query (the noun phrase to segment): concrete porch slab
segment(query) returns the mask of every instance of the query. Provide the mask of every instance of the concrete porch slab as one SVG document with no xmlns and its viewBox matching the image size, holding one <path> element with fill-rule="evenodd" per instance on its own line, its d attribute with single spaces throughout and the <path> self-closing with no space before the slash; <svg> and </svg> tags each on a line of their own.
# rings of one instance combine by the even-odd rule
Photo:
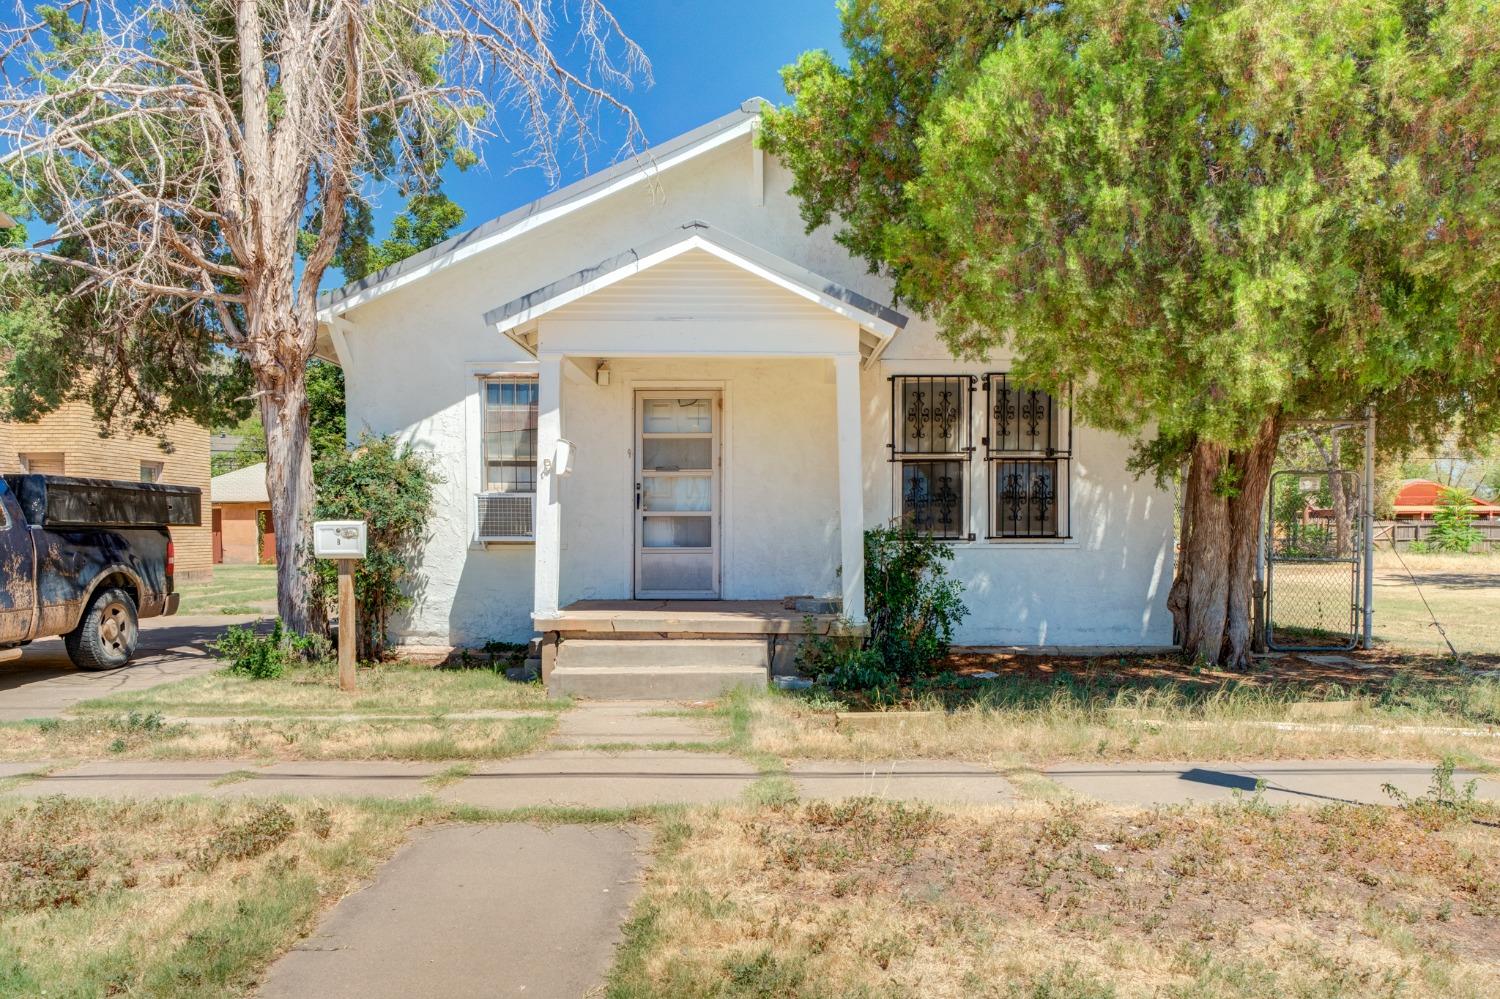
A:
<svg viewBox="0 0 1500 999">
<path fill-rule="evenodd" d="M 455 999 L 501 996 L 573 997 L 594 994 L 604 980 L 620 937 L 619 929 L 638 890 L 644 834 L 617 827 L 508 825 L 452 826 L 419 832 L 377 875 L 373 884 L 341 901 L 312 934 L 271 966 L 259 994 L 264 999 L 317 996 L 326 999 L 403 999 L 410 996 L 442 996 Z"/>
<path fill-rule="evenodd" d="M 496 809 L 509 809 L 544 806 L 614 808 L 669 804 L 693 804 L 729 801 L 739 796 L 759 775 L 752 766 L 734 757 L 705 753 L 639 750 L 609 754 L 577 750 L 557 750 L 512 760 L 479 764 L 469 776 L 438 793 L 440 800 Z"/>
<path fill-rule="evenodd" d="M 940 804 L 1000 805 L 1014 801 L 1014 793 L 1008 782 L 990 769 L 976 764 L 935 760 L 902 760 L 871 763 L 843 761 L 804 761 L 791 764 L 789 769 L 799 797 L 806 799 L 840 799 L 865 796 Z"/>
<path fill-rule="evenodd" d="M 233 771 L 250 768 L 253 764 L 241 761 L 174 761 L 122 760 L 85 763 L 23 784 L 5 794 L 19 797 L 36 798 L 59 794 L 81 797 L 117 799 L 149 798 L 179 795 L 212 793 L 215 782 Z"/>
<path fill-rule="evenodd" d="M 365 797 L 396 798 L 417 797 L 431 792 L 424 780 L 446 769 L 444 764 L 394 761 L 307 761 L 275 764 L 267 767 L 243 766 L 254 777 L 215 788 L 216 796 L 236 798 L 282 795 L 306 797 Z"/>
<path fill-rule="evenodd" d="M 750 635 L 825 634 L 836 625 L 839 616 L 832 614 L 808 614 L 787 608 L 778 600 L 726 601 L 658 600 L 583 600 L 564 607 L 555 616 L 534 619 L 535 627 L 541 632 L 626 634 L 660 636 L 665 635 Z"/>
</svg>

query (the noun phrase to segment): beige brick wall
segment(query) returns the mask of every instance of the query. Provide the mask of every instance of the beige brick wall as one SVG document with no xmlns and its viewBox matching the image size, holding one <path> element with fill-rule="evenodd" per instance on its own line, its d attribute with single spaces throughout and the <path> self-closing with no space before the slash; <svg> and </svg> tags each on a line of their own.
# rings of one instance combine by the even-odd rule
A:
<svg viewBox="0 0 1500 999">
<path fill-rule="evenodd" d="M 164 453 L 154 436 L 139 437 L 120 434 L 101 439 L 91 408 L 84 402 L 69 403 L 33 424 L 0 422 L 0 473 L 21 472 L 21 454 L 63 454 L 65 475 L 140 481 L 142 462 L 160 462 L 163 466 L 161 482 L 198 487 L 203 491 L 202 527 L 172 529 L 179 579 L 212 574 L 212 546 L 210 504 L 209 430 L 187 420 L 173 424 L 165 435 L 172 449 Z"/>
</svg>

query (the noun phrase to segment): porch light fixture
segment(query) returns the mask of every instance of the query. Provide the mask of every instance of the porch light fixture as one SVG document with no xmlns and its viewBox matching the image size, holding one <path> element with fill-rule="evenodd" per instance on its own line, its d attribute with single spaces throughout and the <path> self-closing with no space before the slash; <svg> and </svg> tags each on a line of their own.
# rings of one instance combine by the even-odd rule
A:
<svg viewBox="0 0 1500 999">
<path fill-rule="evenodd" d="M 597 385 L 603 387 L 610 385 L 610 370 L 608 361 L 602 361 L 597 365 L 595 375 Z"/>
<path fill-rule="evenodd" d="M 572 473 L 575 445 L 569 439 L 559 438 L 556 445 L 551 463 L 551 470 L 558 478 L 567 477 Z"/>
</svg>

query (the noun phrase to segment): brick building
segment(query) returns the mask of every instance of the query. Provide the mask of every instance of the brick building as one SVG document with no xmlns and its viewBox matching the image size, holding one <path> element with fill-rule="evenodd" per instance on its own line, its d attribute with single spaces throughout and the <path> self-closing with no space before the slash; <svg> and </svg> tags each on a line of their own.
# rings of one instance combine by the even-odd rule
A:
<svg viewBox="0 0 1500 999">
<path fill-rule="evenodd" d="M 205 577 L 212 574 L 210 495 L 209 430 L 189 421 L 177 421 L 164 434 L 172 449 L 164 452 L 155 437 L 119 434 L 103 439 L 88 403 L 70 402 L 34 423 L 0 422 L 0 473 L 26 472 L 135 481 L 147 481 L 193 486 L 202 490 L 202 523 L 201 527 L 172 528 L 178 579 Z"/>
</svg>

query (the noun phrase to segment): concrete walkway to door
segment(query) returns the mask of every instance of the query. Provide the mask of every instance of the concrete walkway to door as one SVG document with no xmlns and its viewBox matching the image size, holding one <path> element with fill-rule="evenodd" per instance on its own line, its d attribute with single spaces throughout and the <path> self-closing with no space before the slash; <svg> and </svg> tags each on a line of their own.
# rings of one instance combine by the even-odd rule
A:
<svg viewBox="0 0 1500 999">
<path fill-rule="evenodd" d="M 504 996 L 579 997 L 593 993 L 607 974 L 624 920 L 638 889 L 646 836 L 641 830 L 607 826 L 503 824 L 486 826 L 450 826 L 422 831 L 380 870 L 371 886 L 344 899 L 312 934 L 272 965 L 258 994 L 264 999 L 405 999 L 416 995 L 458 999 Z"/>
</svg>

